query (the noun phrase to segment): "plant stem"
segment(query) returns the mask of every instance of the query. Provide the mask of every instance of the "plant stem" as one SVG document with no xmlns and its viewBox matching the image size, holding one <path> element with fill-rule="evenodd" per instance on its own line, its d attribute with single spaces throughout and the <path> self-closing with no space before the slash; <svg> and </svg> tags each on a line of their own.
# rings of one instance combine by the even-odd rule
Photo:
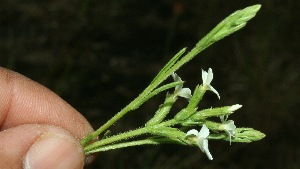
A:
<svg viewBox="0 0 300 169">
<path fill-rule="evenodd" d="M 166 127 L 178 124 L 178 123 L 176 120 L 172 119 L 165 122 L 163 122 L 154 126 L 145 127 L 134 130 L 117 135 L 113 136 L 110 137 L 96 142 L 90 144 L 85 147 L 84 148 L 85 152 L 89 152 L 99 148 L 102 146 L 115 142 L 122 141 L 120 140 L 131 138 L 140 135 L 149 133 L 150 129 L 154 127 L 159 127 L 164 126 Z"/>
<path fill-rule="evenodd" d="M 175 125 L 179 123 L 179 122 L 174 119 L 172 119 L 167 121 L 166 121 L 159 124 L 157 125 L 159 126 L 163 126 L 167 127 Z"/>
<path fill-rule="evenodd" d="M 160 143 L 154 140 L 151 140 L 147 139 L 145 140 L 141 140 L 129 142 L 122 143 L 110 145 L 101 147 L 93 150 L 88 151 L 87 150 L 85 154 L 87 155 L 98 152 L 112 150 L 112 149 L 116 149 L 128 147 L 135 146 L 150 144 L 156 145 Z"/>
<path fill-rule="evenodd" d="M 152 137 L 154 138 L 151 138 L 140 140 L 128 142 L 121 143 L 117 144 L 109 145 L 101 147 L 98 148 L 93 150 L 87 151 L 84 153 L 87 155 L 98 152 L 106 151 L 116 149 L 128 147 L 144 145 L 156 145 L 164 143 L 169 143 L 185 145 L 185 144 L 186 143 L 175 140 L 172 140 L 168 138 L 158 138 Z"/>
<path fill-rule="evenodd" d="M 84 148 L 85 152 L 89 152 L 90 151 L 98 148 L 104 145 L 106 145 L 115 142 L 125 139 L 131 138 L 136 136 L 148 133 L 148 132 L 150 128 L 148 127 L 143 127 L 145 128 L 141 128 L 131 131 L 117 135 L 104 139 L 100 141 L 95 142 L 91 144 L 90 144 Z"/>
</svg>

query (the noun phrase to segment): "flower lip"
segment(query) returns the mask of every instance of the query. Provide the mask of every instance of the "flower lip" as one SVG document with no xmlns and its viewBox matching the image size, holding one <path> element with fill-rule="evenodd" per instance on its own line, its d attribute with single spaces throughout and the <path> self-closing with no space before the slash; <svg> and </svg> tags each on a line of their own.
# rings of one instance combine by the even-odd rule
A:
<svg viewBox="0 0 300 169">
<path fill-rule="evenodd" d="M 207 138 L 208 137 L 210 132 L 209 131 L 209 130 L 205 124 L 204 124 L 199 132 L 198 137 Z"/>
<path fill-rule="evenodd" d="M 221 122 L 222 122 L 221 127 L 227 134 L 229 137 L 230 144 L 231 146 L 232 137 L 234 136 L 236 127 L 234 124 L 234 121 L 233 120 L 229 120 L 227 121 L 228 116 L 220 116 Z"/>
<path fill-rule="evenodd" d="M 179 84 L 181 85 L 177 85 L 175 88 L 174 94 L 177 96 L 179 96 L 185 98 L 189 100 L 192 96 L 191 94 L 191 90 L 188 88 L 183 88 L 183 84 Z M 182 82 L 181 78 L 174 72 L 173 71 L 172 76 L 175 82 Z"/>
<path fill-rule="evenodd" d="M 207 87 L 207 90 L 210 90 L 215 93 L 218 97 L 220 100 L 220 96 L 216 89 L 213 88 L 210 84 L 213 79 L 213 73 L 211 68 L 209 68 L 208 71 L 209 72 L 207 72 L 202 69 L 202 76 L 203 86 Z"/>
<path fill-rule="evenodd" d="M 213 79 L 213 75 L 212 70 L 213 69 L 209 68 L 208 72 L 207 72 L 202 69 L 202 75 L 203 85 L 210 85 L 210 84 Z"/>
<path fill-rule="evenodd" d="M 174 72 L 173 71 L 172 76 L 173 80 L 176 82 L 182 82 L 181 78 Z M 182 89 L 183 85 L 184 84 L 179 84 L 181 85 L 178 85 L 175 87 L 175 91 L 177 91 L 181 89 Z"/>
<path fill-rule="evenodd" d="M 186 135 L 186 137 L 192 135 L 194 135 L 198 137 L 198 131 L 195 129 L 191 129 L 193 130 L 189 130 Z"/>
<path fill-rule="evenodd" d="M 204 152 L 207 156 L 209 160 L 213 160 L 213 158 L 208 148 L 208 140 L 207 138 L 209 134 L 210 133 L 208 128 L 207 128 L 205 124 L 204 124 L 199 132 L 197 130 L 193 129 L 188 131 L 186 135 L 186 137 L 192 135 L 194 135 L 197 139 L 197 144 L 202 152 Z"/>
</svg>

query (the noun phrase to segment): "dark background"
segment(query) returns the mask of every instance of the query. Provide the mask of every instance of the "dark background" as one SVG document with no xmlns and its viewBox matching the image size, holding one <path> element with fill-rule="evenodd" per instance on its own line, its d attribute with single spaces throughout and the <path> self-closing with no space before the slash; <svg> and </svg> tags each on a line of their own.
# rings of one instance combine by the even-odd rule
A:
<svg viewBox="0 0 300 169">
<path fill-rule="evenodd" d="M 0 2 L 0 65 L 18 72 L 46 86 L 55 92 L 81 112 L 91 123 L 96 128 L 100 126 L 139 94 L 168 60 L 183 47 L 191 48 L 220 21 L 236 10 L 258 3 L 258 1 L 198 1 L 194 0 L 186 1 L 153 0 L 149 1 L 127 0 L 96 1 L 92 0 L 79 1 L 61 0 L 30 0 L 26 1 L 16 0 Z M 243 168 L 247 169 L 264 168 L 280 169 L 284 168 L 295 169 L 300 168 L 300 151 L 299 118 L 300 85 L 299 28 L 300 20 L 298 12 L 300 6 L 298 1 L 292 0 L 278 1 L 261 0 L 262 8 L 256 17 L 243 29 L 210 47 L 191 62 L 183 67 L 178 73 L 186 82 L 185 86 L 192 88 L 201 81 L 201 69 L 213 68 L 214 74 L 213 85 L 221 95 L 220 102 L 213 93 L 209 92 L 201 103 L 200 107 L 242 104 L 243 108 L 230 117 L 238 127 L 252 127 L 265 133 L 267 137 L 260 141 L 248 144 L 240 144 L 234 143 L 230 146 L 227 141 L 210 141 L 209 148 L 215 160 L 209 161 L 199 149 L 174 145 L 147 146 L 102 152 L 89 168 L 159 168 L 163 169 L 178 168 L 199 168 L 206 169 L 229 168 L 234 169 Z M 112 132 L 116 133 L 141 126 L 151 115 L 164 98 L 157 97 L 137 111 L 131 113 L 113 126 Z"/>
</svg>

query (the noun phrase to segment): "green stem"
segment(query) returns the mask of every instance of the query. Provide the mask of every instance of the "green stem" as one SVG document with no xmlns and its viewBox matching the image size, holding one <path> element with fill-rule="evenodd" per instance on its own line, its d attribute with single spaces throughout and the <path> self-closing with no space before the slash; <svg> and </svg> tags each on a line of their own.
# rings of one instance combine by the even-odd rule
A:
<svg viewBox="0 0 300 169">
<path fill-rule="evenodd" d="M 150 138 L 141 140 L 134 141 L 121 143 L 117 144 L 109 145 L 97 148 L 98 149 L 91 150 L 84 153 L 87 155 L 91 154 L 93 153 L 105 151 L 117 149 L 129 147 L 135 146 L 148 145 L 156 145 L 166 143 L 178 144 L 185 145 L 185 144 L 186 143 L 175 140 L 172 140 L 168 138 Z"/>
<path fill-rule="evenodd" d="M 174 119 L 173 119 L 166 121 L 159 124 L 157 125 L 159 126 L 163 126 L 167 127 L 177 125 L 175 124 L 179 124 L 179 122 Z"/>
<path fill-rule="evenodd" d="M 119 119 L 123 116 L 128 112 L 131 110 L 131 104 L 130 104 L 124 108 L 119 112 L 103 125 L 92 134 L 94 138 L 98 137 L 101 133 L 107 129 L 112 125 Z"/>
<path fill-rule="evenodd" d="M 111 150 L 116 149 L 128 147 L 143 145 L 150 144 L 155 145 L 159 144 L 159 142 L 152 140 L 138 140 L 140 141 L 135 141 L 122 143 L 116 144 L 105 146 L 95 149 L 87 151 L 84 153 L 87 155 L 98 152 Z"/>
<path fill-rule="evenodd" d="M 148 133 L 149 129 L 148 127 L 143 127 L 145 128 L 142 128 L 131 131 L 117 135 L 104 139 L 100 141 L 98 141 L 88 145 L 84 148 L 85 152 L 88 152 L 92 150 L 97 149 L 102 146 L 115 142 L 125 139 L 134 137 L 140 135 Z"/>
<path fill-rule="evenodd" d="M 126 139 L 134 137 L 140 135 L 150 133 L 151 128 L 155 127 L 153 126 L 149 126 L 151 127 L 145 127 L 134 130 L 117 135 L 113 136 L 110 137 L 96 142 L 90 144 L 84 147 L 85 152 L 89 152 L 96 149 L 100 148 L 100 147 L 111 143 L 120 141 Z M 178 123 L 176 120 L 172 119 L 165 122 L 159 123 L 161 124 L 156 125 L 156 127 L 160 127 L 165 126 L 165 127 L 172 126 L 178 124 Z"/>
</svg>

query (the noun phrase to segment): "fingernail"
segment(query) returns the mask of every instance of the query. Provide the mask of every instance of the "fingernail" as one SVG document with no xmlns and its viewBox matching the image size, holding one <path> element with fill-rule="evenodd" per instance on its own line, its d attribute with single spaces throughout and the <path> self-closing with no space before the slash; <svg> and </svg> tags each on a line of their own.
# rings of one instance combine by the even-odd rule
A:
<svg viewBox="0 0 300 169">
<path fill-rule="evenodd" d="M 84 162 L 83 163 L 84 158 L 83 151 L 78 143 L 70 138 L 63 136 L 55 134 L 49 134 L 44 136 L 43 136 L 38 140 L 34 143 L 27 153 L 24 159 L 24 169 L 79 169 L 83 168 Z"/>
</svg>

